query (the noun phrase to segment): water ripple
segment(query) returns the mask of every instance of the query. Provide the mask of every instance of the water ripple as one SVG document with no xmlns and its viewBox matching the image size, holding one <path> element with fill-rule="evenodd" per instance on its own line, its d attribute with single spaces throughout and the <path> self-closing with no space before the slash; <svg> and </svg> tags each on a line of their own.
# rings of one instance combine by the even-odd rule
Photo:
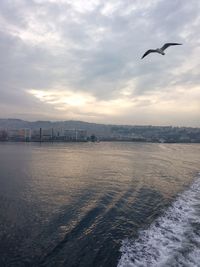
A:
<svg viewBox="0 0 200 267">
<path fill-rule="evenodd" d="M 163 216 L 159 218 L 148 228 L 139 232 L 139 237 L 135 240 L 124 240 L 121 249 L 122 255 L 117 267 L 164 267 L 171 266 L 169 267 L 182 266 L 200 266 L 200 176 L 188 190 L 178 196 L 176 200 L 171 207 L 167 210 Z"/>
</svg>

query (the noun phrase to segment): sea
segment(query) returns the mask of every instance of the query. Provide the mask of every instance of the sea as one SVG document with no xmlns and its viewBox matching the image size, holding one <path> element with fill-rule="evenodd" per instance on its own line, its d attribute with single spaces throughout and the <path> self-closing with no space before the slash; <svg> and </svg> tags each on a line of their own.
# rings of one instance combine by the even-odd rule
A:
<svg viewBox="0 0 200 267">
<path fill-rule="evenodd" d="M 200 266 L 200 144 L 180 144 L 119 142 L 81 143 L 18 143 L 0 142 L 0 266 L 5 267 L 36 267 L 40 266 L 57 267 L 173 267 L 181 266 L 188 267 Z"/>
</svg>

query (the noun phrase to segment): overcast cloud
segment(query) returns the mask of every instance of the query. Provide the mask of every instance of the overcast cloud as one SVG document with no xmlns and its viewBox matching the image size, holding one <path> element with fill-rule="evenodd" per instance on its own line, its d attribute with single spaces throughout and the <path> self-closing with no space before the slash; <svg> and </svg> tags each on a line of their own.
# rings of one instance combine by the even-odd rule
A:
<svg viewBox="0 0 200 267">
<path fill-rule="evenodd" d="M 7 0 L 0 0 L 0 7 L 0 97 L 0 118 L 7 117 L 35 120 L 47 119 L 52 120 L 64 120 L 73 119 L 93 122 L 127 124 L 180 125 L 200 127 L 200 30 L 200 2 L 196 0 L 175 0 L 171 1 L 161 0 L 134 1 L 126 0 Z M 142 55 L 147 49 L 161 47 L 166 42 L 181 42 L 183 46 L 169 48 L 164 56 L 157 54 L 152 54 L 141 60 Z"/>
</svg>

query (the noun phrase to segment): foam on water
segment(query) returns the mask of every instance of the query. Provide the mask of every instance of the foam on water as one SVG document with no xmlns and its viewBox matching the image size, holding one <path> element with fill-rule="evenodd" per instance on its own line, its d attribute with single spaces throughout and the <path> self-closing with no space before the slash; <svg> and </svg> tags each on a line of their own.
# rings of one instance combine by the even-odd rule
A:
<svg viewBox="0 0 200 267">
<path fill-rule="evenodd" d="M 117 267 L 155 267 L 168 266 L 172 267 L 179 266 L 185 266 L 189 267 L 200 266 L 200 175 L 188 190 L 178 196 L 176 200 L 168 210 L 160 217 L 147 229 L 139 232 L 139 237 L 135 240 L 124 240 L 121 249 L 122 255 Z"/>
</svg>

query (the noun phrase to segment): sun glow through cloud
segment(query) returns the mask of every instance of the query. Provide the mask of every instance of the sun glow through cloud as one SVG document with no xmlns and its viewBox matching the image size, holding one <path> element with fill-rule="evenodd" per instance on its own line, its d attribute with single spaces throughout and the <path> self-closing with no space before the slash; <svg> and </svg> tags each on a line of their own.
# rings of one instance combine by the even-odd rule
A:
<svg viewBox="0 0 200 267">
<path fill-rule="evenodd" d="M 186 90 L 180 87 L 174 91 L 152 92 L 143 96 L 131 96 L 131 92 L 126 88 L 121 91 L 121 96 L 122 97 L 108 100 L 99 100 L 94 96 L 88 93 L 61 89 L 39 90 L 32 89 L 27 91 L 28 93 L 32 95 L 42 103 L 53 106 L 55 110 L 67 113 L 65 114 L 71 114 L 71 116 L 76 117 L 76 113 L 95 117 L 96 118 L 103 116 L 126 116 L 127 112 L 133 116 L 139 110 L 150 116 L 158 117 L 158 115 L 165 117 L 165 115 L 170 108 L 171 112 L 170 116 L 177 116 L 180 111 L 184 114 L 193 114 L 194 116 L 200 112 L 199 100 L 200 98 L 200 91 L 198 87 Z M 194 97 L 197 101 L 190 102 Z M 152 113 L 148 113 L 150 108 Z"/>
<path fill-rule="evenodd" d="M 66 111 L 71 108 L 76 110 L 80 110 L 83 114 L 86 113 L 92 113 L 97 116 L 101 114 L 106 115 L 116 115 L 124 112 L 134 104 L 126 98 L 122 99 L 123 98 L 114 99 L 107 101 L 99 101 L 93 96 L 87 93 L 62 90 L 57 90 L 59 89 L 49 91 L 41 90 L 36 90 L 32 89 L 32 90 L 27 91 L 41 101 L 47 104 L 53 105 L 55 109 L 64 111 L 65 109 Z"/>
</svg>

